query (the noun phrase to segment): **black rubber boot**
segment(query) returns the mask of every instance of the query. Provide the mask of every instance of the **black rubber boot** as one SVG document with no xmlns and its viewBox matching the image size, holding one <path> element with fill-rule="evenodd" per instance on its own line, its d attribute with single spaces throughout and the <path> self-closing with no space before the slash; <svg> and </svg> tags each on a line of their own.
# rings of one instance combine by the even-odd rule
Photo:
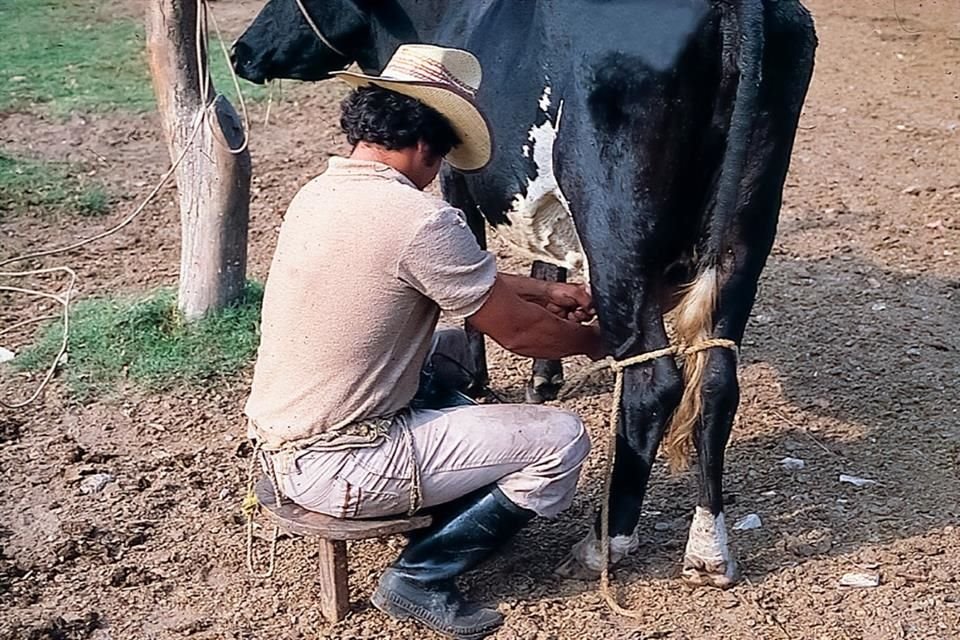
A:
<svg viewBox="0 0 960 640">
<path fill-rule="evenodd" d="M 408 544 L 396 562 L 384 572 L 371 601 L 377 608 L 396 619 L 412 618 L 440 633 L 459 639 L 484 638 L 503 624 L 503 616 L 495 609 L 481 607 L 466 600 L 455 586 L 455 577 L 476 566 L 500 548 L 534 516 L 533 512 L 514 505 L 497 487 L 477 492 L 442 508 L 434 517 L 434 523 L 426 529 L 412 533 Z"/>
</svg>

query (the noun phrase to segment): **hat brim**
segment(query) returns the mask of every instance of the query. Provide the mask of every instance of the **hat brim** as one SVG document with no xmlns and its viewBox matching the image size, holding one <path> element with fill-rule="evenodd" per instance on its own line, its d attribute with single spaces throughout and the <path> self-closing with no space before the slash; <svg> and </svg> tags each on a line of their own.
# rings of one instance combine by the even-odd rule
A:
<svg viewBox="0 0 960 640">
<path fill-rule="evenodd" d="M 489 125 L 484 115 L 472 100 L 442 84 L 423 81 L 393 80 L 346 71 L 331 74 L 355 88 L 372 85 L 381 87 L 416 99 L 437 111 L 447 119 L 462 142 L 452 149 L 445 157 L 446 161 L 457 170 L 465 172 L 477 171 L 484 168 L 490 161 L 492 153 L 492 137 Z"/>
</svg>

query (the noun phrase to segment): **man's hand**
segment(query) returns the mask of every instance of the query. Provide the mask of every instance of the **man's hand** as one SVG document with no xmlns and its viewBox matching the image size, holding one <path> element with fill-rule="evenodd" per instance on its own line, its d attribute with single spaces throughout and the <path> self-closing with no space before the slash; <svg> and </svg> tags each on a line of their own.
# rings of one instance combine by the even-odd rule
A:
<svg viewBox="0 0 960 640">
<path fill-rule="evenodd" d="M 591 296 L 584 285 L 580 284 L 556 283 L 547 283 L 545 300 L 542 306 L 552 313 L 568 320 L 582 323 L 591 321 L 596 316 Z"/>
<path fill-rule="evenodd" d="M 498 277 L 512 289 L 520 298 L 541 306 L 555 315 L 564 319 L 576 322 L 588 322 L 595 317 L 592 298 L 583 284 L 574 284 L 550 282 L 519 275 L 501 273 Z"/>
</svg>

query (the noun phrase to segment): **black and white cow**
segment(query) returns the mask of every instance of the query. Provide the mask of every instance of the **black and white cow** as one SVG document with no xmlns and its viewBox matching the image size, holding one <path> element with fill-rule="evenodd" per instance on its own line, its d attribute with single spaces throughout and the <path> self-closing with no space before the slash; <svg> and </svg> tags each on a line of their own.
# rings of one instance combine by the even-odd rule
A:
<svg viewBox="0 0 960 640">
<path fill-rule="evenodd" d="M 678 337 L 690 343 L 714 336 L 740 342 L 774 236 L 796 127 L 812 71 L 816 39 L 810 14 L 795 0 L 303 0 L 303 8 L 336 51 L 319 40 L 295 0 L 270 0 L 233 48 L 238 74 L 256 83 L 275 78 L 319 80 L 355 61 L 367 72 L 379 72 L 400 43 L 419 42 L 466 48 L 479 58 L 485 75 L 476 99 L 491 121 L 495 149 L 493 162 L 480 173 L 443 172 L 445 198 L 466 212 L 481 239 L 485 218 L 505 240 L 526 255 L 552 265 L 555 277 L 572 268 L 587 271 L 605 340 L 618 360 L 669 345 L 663 315 L 673 309 Z M 627 370 L 614 469 L 610 523 L 612 563 L 639 546 L 635 531 L 654 458 L 661 441 L 672 463 L 680 465 L 696 450 L 700 492 L 684 557 L 683 576 L 688 582 L 725 587 L 735 582 L 736 566 L 727 544 L 721 483 L 724 453 L 739 398 L 735 353 L 713 348 L 689 358 L 681 368 L 668 356 Z M 567 575 L 595 575 L 601 565 L 596 525 L 561 567 Z M 560 369 L 541 363 L 538 383 L 550 382 Z"/>
</svg>

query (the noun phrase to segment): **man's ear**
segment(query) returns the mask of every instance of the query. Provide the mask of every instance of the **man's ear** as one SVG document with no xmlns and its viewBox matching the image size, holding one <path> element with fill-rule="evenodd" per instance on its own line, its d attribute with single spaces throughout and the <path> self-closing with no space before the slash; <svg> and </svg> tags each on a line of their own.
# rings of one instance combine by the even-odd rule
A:
<svg viewBox="0 0 960 640">
<path fill-rule="evenodd" d="M 429 144 L 428 144 L 422 139 L 417 142 L 417 151 L 426 166 L 432 166 L 440 162 L 443 158 L 436 154 L 435 154 Z"/>
</svg>

